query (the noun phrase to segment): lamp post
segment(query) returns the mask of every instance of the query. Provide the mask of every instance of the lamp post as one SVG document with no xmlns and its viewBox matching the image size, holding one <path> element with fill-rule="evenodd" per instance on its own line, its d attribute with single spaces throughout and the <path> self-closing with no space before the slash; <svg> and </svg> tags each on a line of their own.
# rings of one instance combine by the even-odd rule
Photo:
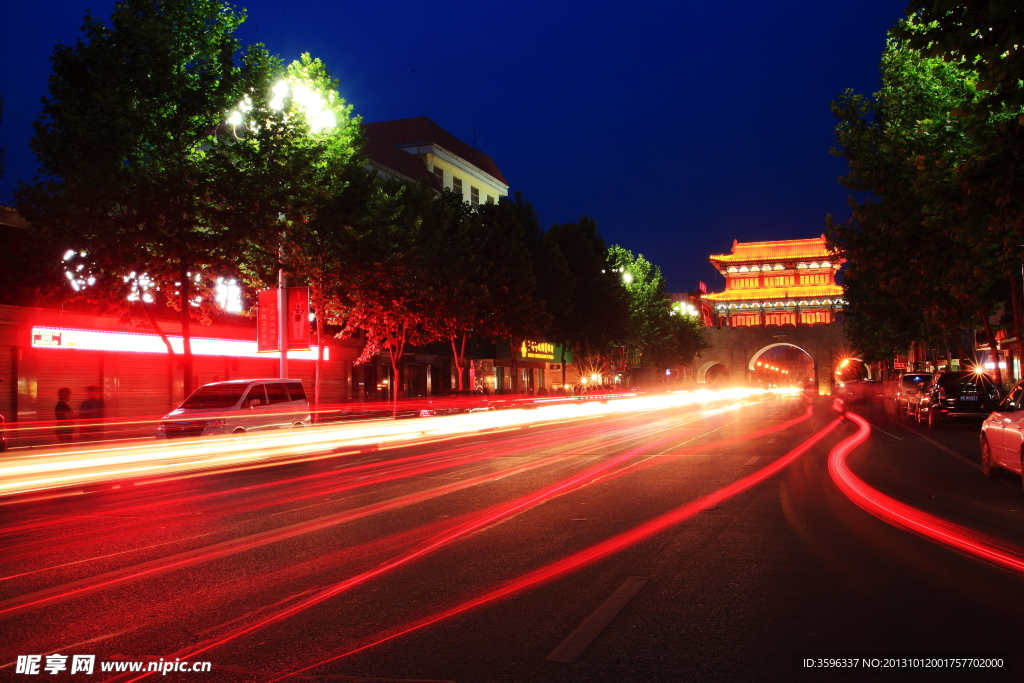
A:
<svg viewBox="0 0 1024 683">
<path fill-rule="evenodd" d="M 268 104 L 270 109 L 278 112 L 285 111 L 285 118 L 300 113 L 308 126 L 310 136 L 331 131 L 336 125 L 335 114 L 328 99 L 320 92 L 293 74 L 274 84 Z M 285 234 L 282 230 L 280 244 L 277 290 L 277 337 L 279 357 L 279 376 L 283 379 L 288 377 L 289 319 L 287 277 L 284 266 L 284 248 Z M 232 133 L 236 139 L 242 139 L 238 134 L 239 128 L 246 129 L 245 115 L 254 108 L 250 99 L 247 95 L 228 116 L 227 122 L 232 128 Z M 280 214 L 281 221 L 285 219 L 284 214 Z"/>
</svg>

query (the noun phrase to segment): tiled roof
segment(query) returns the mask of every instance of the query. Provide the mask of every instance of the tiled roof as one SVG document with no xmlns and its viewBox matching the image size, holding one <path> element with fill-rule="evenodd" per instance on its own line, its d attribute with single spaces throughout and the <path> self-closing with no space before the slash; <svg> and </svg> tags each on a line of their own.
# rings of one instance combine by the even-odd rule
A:
<svg viewBox="0 0 1024 683">
<path fill-rule="evenodd" d="M 365 144 L 364 151 L 368 159 L 376 165 L 382 166 L 415 181 L 423 182 L 439 192 L 442 188 L 435 175 L 431 173 L 422 159 L 406 152 L 378 138 L 368 131 L 365 137 Z"/>
<path fill-rule="evenodd" d="M 839 285 L 829 284 L 831 285 L 801 286 L 770 288 L 759 288 L 728 290 L 724 292 L 712 293 L 702 296 L 703 300 L 722 302 L 733 302 L 744 301 L 757 302 L 781 300 L 803 300 L 842 297 L 844 289 Z"/>
<path fill-rule="evenodd" d="M 28 222 L 12 207 L 0 205 L 0 225 L 4 225 L 19 228 L 27 229 L 29 226 Z"/>
<path fill-rule="evenodd" d="M 460 140 L 426 117 L 416 117 L 405 119 L 372 123 L 365 123 L 361 126 L 367 134 L 394 146 L 406 146 L 435 144 L 467 161 L 504 184 L 508 184 L 498 167 L 490 157 Z"/>
<path fill-rule="evenodd" d="M 826 246 L 824 234 L 817 238 L 794 240 L 787 240 L 741 243 L 734 241 L 731 254 L 711 255 L 708 259 L 713 263 L 727 263 L 731 264 L 746 263 L 758 263 L 782 260 L 802 259 L 815 260 L 827 260 L 831 256 Z"/>
</svg>

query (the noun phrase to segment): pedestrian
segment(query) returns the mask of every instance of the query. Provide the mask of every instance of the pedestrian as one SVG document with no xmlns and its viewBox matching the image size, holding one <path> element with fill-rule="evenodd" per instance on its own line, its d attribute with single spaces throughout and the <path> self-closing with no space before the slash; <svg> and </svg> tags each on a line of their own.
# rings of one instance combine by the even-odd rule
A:
<svg viewBox="0 0 1024 683">
<path fill-rule="evenodd" d="M 103 432 L 102 420 L 106 417 L 105 412 L 105 404 L 99 387 L 91 384 L 86 390 L 88 398 L 81 404 L 79 413 L 80 423 L 79 431 L 82 439 L 101 439 Z"/>
<path fill-rule="evenodd" d="M 64 444 L 69 443 L 73 440 L 75 427 L 74 418 L 74 414 L 68 402 L 71 395 L 70 389 L 65 387 L 58 391 L 58 401 L 54 409 L 55 417 L 58 424 L 55 430 L 56 435 L 59 443 Z"/>
</svg>

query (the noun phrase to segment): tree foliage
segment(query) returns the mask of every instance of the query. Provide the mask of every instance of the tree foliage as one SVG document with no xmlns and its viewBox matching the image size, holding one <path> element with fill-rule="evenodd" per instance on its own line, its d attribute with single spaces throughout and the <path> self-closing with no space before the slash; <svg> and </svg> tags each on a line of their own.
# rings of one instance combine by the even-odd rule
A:
<svg viewBox="0 0 1024 683">
<path fill-rule="evenodd" d="M 987 242 L 971 239 L 977 228 L 962 211 L 963 192 L 958 183 L 958 171 L 973 148 L 963 119 L 949 113 L 976 98 L 972 77 L 954 66 L 911 49 L 903 39 L 891 38 L 882 59 L 882 88 L 871 98 L 849 91 L 833 104 L 839 149 L 833 152 L 847 158 L 849 174 L 840 180 L 851 192 L 851 219 L 846 222 L 828 221 L 831 244 L 850 262 L 844 283 L 851 310 L 848 332 L 859 352 L 875 359 L 890 358 L 914 342 L 954 335 L 957 329 L 974 324 L 991 306 L 992 279 L 974 270 L 986 259 Z"/>
<path fill-rule="evenodd" d="M 620 342 L 626 351 L 626 358 L 639 356 L 645 366 L 663 368 L 692 363 L 696 355 L 710 346 L 705 338 L 703 324 L 698 318 L 684 314 L 679 310 L 673 309 L 660 268 L 646 260 L 642 255 L 636 255 L 621 246 L 613 245 L 608 252 L 613 272 L 622 278 L 629 312 L 628 323 L 621 332 Z"/>
<path fill-rule="evenodd" d="M 192 318 L 207 320 L 213 308 L 213 280 L 216 276 L 236 274 L 235 246 L 240 240 L 227 219 L 221 192 L 226 167 L 219 160 L 223 146 L 214 131 L 257 76 L 266 57 L 259 47 L 248 50 L 237 65 L 234 57 L 241 47 L 234 33 L 246 16 L 218 0 L 121 0 L 106 23 L 86 14 L 82 39 L 73 46 L 57 45 L 52 56 L 53 72 L 32 143 L 44 177 L 17 189 L 18 209 L 49 243 L 84 254 L 82 266 L 94 277 L 96 286 L 84 290 L 87 297 L 123 311 L 129 296 L 147 281 L 153 284 L 150 293 L 179 311 L 186 342 L 183 369 L 186 392 L 192 383 L 189 323 Z"/>
<path fill-rule="evenodd" d="M 574 286 L 569 300 L 555 320 L 552 330 L 552 338 L 572 349 L 575 358 L 589 367 L 604 370 L 611 366 L 613 353 L 621 344 L 630 320 L 629 304 L 621 277 L 598 230 L 596 222 L 584 215 L 577 223 L 555 224 L 548 230 L 547 235 L 559 248 L 565 258 Z"/>
</svg>

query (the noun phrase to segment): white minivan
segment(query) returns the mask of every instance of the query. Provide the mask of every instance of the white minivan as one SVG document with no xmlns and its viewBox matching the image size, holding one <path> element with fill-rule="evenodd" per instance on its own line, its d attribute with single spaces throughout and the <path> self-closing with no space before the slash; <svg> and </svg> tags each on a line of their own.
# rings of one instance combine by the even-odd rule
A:
<svg viewBox="0 0 1024 683">
<path fill-rule="evenodd" d="M 311 414 L 301 380 L 289 379 L 252 379 L 217 382 L 204 385 L 191 394 L 178 408 L 162 418 L 158 430 L 157 438 L 171 438 L 226 434 L 239 434 L 254 431 L 307 426 L 311 424 Z"/>
</svg>

